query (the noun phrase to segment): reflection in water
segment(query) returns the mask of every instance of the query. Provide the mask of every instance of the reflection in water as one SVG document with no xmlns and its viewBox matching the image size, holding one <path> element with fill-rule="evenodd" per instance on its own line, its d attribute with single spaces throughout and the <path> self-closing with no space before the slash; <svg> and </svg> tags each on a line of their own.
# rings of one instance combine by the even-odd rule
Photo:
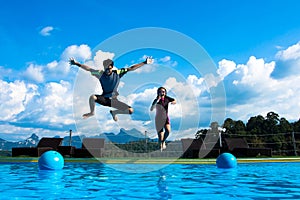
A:
<svg viewBox="0 0 300 200">
<path fill-rule="evenodd" d="M 59 181 L 60 182 L 63 176 L 63 172 L 65 171 L 62 170 L 39 170 L 38 174 L 38 178 L 42 180 L 46 180 L 46 179 L 51 182 Z"/>
<path fill-rule="evenodd" d="M 167 177 L 165 173 L 161 170 L 158 172 L 160 173 L 159 178 L 157 184 L 158 189 L 158 193 L 162 200 L 163 199 L 171 199 L 172 197 L 172 195 L 168 192 Z"/>
</svg>

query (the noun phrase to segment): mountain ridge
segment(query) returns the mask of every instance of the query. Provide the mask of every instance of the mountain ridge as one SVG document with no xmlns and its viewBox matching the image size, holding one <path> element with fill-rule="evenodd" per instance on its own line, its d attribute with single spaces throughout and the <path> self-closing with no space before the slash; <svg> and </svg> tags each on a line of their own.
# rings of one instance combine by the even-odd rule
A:
<svg viewBox="0 0 300 200">
<path fill-rule="evenodd" d="M 111 133 L 101 133 L 98 135 L 90 136 L 87 138 L 103 138 L 114 143 L 118 143 L 122 144 L 130 142 L 138 141 L 146 139 L 145 135 L 141 133 L 141 132 L 134 128 L 135 129 L 128 130 L 121 128 L 119 133 L 117 134 Z M 37 146 L 40 139 L 38 135 L 34 133 L 31 136 L 22 141 L 13 142 L 4 140 L 5 139 L 0 138 L 0 150 L 6 150 L 10 151 L 12 148 L 19 147 L 35 147 Z M 75 146 L 77 148 L 81 148 L 82 144 L 82 138 L 83 138 L 87 137 L 84 135 L 74 135 L 76 136 L 71 136 L 71 146 Z M 63 139 L 62 146 L 69 146 L 70 142 L 70 136 L 65 136 Z M 148 136 L 146 140 L 151 140 Z M 55 136 L 52 138 L 58 137 L 60 136 Z"/>
</svg>

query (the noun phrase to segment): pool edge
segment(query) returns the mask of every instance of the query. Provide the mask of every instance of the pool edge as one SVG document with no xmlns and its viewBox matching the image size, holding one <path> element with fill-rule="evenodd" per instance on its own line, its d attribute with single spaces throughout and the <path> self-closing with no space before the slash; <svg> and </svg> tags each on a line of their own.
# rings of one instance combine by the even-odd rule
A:
<svg viewBox="0 0 300 200">
<path fill-rule="evenodd" d="M 97 162 L 108 164 L 215 164 L 217 160 L 213 158 L 211 159 L 190 159 L 172 158 L 174 159 L 168 158 L 114 158 L 64 158 L 65 163 L 77 163 L 81 162 L 88 163 L 99 163 Z M 255 163 L 276 162 L 300 162 L 300 157 L 294 157 L 290 158 L 286 157 L 287 158 L 237 158 L 237 163 Z M 17 158 L 13 157 L 0 157 L 0 163 L 29 163 L 34 162 L 32 163 L 38 162 L 38 157 L 21 157 Z"/>
</svg>

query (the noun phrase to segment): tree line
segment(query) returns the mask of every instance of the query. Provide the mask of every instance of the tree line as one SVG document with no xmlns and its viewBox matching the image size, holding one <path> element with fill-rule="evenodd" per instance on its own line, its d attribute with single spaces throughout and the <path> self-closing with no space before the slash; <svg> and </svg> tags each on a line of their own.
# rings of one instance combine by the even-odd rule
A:
<svg viewBox="0 0 300 200">
<path fill-rule="evenodd" d="M 222 133 L 222 137 L 244 137 L 247 141 L 253 147 L 260 147 L 271 148 L 275 154 L 282 155 L 295 155 L 295 151 L 300 151 L 300 145 L 299 143 L 300 139 L 300 120 L 291 123 L 283 117 L 281 117 L 276 113 L 271 111 L 264 117 L 261 115 L 250 117 L 246 124 L 240 120 L 234 120 L 230 118 L 226 118 L 222 126 L 225 129 Z M 195 138 L 197 139 L 204 136 L 208 130 L 206 129 L 201 129 L 196 133 Z"/>
</svg>

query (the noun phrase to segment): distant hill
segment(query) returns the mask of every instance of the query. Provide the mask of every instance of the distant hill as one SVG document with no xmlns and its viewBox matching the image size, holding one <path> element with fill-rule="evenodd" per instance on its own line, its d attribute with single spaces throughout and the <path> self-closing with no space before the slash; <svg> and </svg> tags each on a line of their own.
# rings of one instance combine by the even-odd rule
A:
<svg viewBox="0 0 300 200">
<path fill-rule="evenodd" d="M 123 129 L 120 129 L 120 132 L 118 134 L 104 133 L 105 137 L 112 142 L 117 143 L 125 143 L 142 140 L 145 140 L 145 135 L 141 133 L 141 132 L 136 129 L 127 130 Z"/>
<path fill-rule="evenodd" d="M 145 139 L 145 135 L 136 129 L 126 130 L 122 128 L 118 134 L 110 133 L 102 133 L 98 135 L 92 136 L 91 137 L 99 138 L 103 138 L 107 141 L 109 141 L 114 143 L 118 143 L 122 144 L 135 141 L 143 140 Z M 24 141 L 12 142 L 7 141 L 0 138 L 0 150 L 9 150 L 9 151 L 14 147 L 36 147 L 40 139 L 36 134 L 32 134 L 29 138 L 25 139 Z M 83 135 L 81 136 L 72 136 L 71 139 L 71 146 L 75 146 L 77 148 L 81 148 L 82 144 L 82 138 L 87 137 Z M 68 146 L 70 142 L 70 138 L 71 137 L 67 136 L 63 139 L 62 145 L 64 146 Z M 147 137 L 148 141 L 149 140 L 151 139 Z M 60 136 L 56 136 L 54 137 L 58 137 Z"/>
<path fill-rule="evenodd" d="M 0 138 L 0 150 L 11 150 L 11 148 L 16 147 L 34 147 L 38 144 L 39 140 L 39 138 L 36 134 L 32 134 L 29 138 L 25 139 L 24 141 L 12 142 L 7 141 Z"/>
</svg>

